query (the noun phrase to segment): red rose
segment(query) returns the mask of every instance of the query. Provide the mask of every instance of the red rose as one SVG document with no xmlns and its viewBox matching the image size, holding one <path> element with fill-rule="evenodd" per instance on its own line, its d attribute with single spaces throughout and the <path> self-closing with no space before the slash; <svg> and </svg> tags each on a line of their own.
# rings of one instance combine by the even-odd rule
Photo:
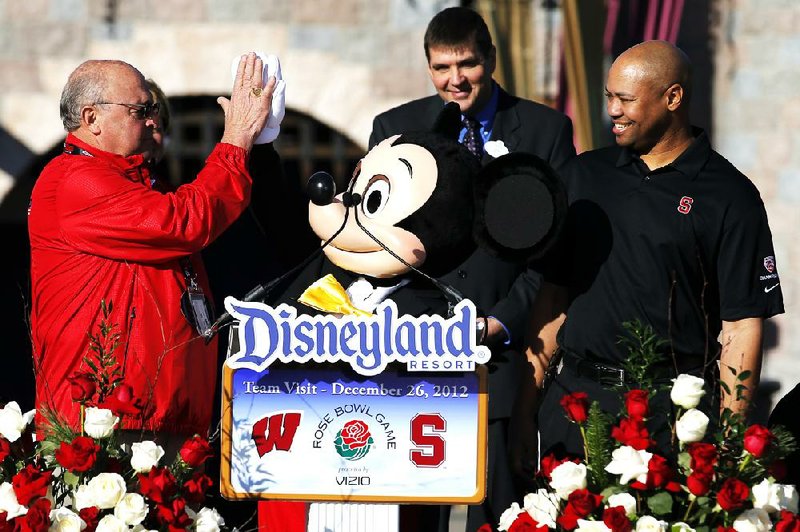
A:
<svg viewBox="0 0 800 532">
<path fill-rule="evenodd" d="M 752 425 L 745 431 L 743 445 L 744 443 L 744 449 L 754 456 L 756 458 L 760 458 L 764 453 L 774 438 L 774 437 L 770 430 L 761 425 Z"/>
<path fill-rule="evenodd" d="M 11 453 L 11 444 L 7 439 L 0 436 L 0 465 Z"/>
<path fill-rule="evenodd" d="M 487 523 L 485 523 L 478 528 L 477 532 L 493 532 L 491 525 Z"/>
<path fill-rule="evenodd" d="M 100 448 L 91 437 L 79 436 L 74 439 L 71 443 L 61 442 L 60 448 L 55 451 L 55 457 L 59 464 L 66 469 L 75 472 L 84 472 L 90 470 L 96 462 L 97 454 Z"/>
<path fill-rule="evenodd" d="M 14 532 L 15 526 L 14 528 L 15 519 L 10 520 L 12 521 L 7 521 L 7 515 L 8 515 L 6 511 L 2 511 L 0 514 L 0 532 Z"/>
<path fill-rule="evenodd" d="M 159 521 L 163 524 L 168 525 L 170 531 L 179 530 L 186 530 L 193 522 L 186 512 L 186 504 L 184 500 L 179 497 L 166 504 L 159 504 L 157 510 L 157 516 Z"/>
<path fill-rule="evenodd" d="M 557 523 L 567 530 L 572 530 L 577 527 L 577 519 L 582 519 L 590 515 L 602 502 L 602 496 L 594 494 L 585 489 L 575 489 L 568 497 L 567 504 L 561 514 L 557 519 Z"/>
<path fill-rule="evenodd" d="M 99 508 L 94 506 L 81 509 L 78 514 L 81 519 L 85 522 L 87 526 L 82 532 L 94 532 L 99 522 L 100 514 Z"/>
<path fill-rule="evenodd" d="M 616 507 L 606 508 L 603 514 L 603 523 L 613 532 L 631 532 L 632 526 L 630 519 L 629 519 L 623 506 L 617 506 Z"/>
<path fill-rule="evenodd" d="M 653 454 L 648 463 L 648 470 L 646 482 L 644 484 L 640 482 L 636 481 L 631 484 L 631 488 L 643 490 L 645 489 L 664 488 L 669 491 L 674 492 L 680 491 L 680 485 L 672 480 L 674 473 L 666 459 L 659 455 Z"/>
<path fill-rule="evenodd" d="M 18 523 L 21 526 L 14 527 L 21 532 L 48 532 L 50 525 L 50 520 L 49 516 L 51 509 L 51 502 L 44 498 L 39 498 L 30 505 L 27 513 L 24 517 L 20 517 Z"/>
<path fill-rule="evenodd" d="M 52 471 L 42 471 L 33 465 L 29 464 L 15 475 L 12 480 L 13 489 L 20 505 L 27 506 L 35 499 L 46 495 L 52 475 Z"/>
<path fill-rule="evenodd" d="M 700 472 L 712 474 L 717 460 L 717 449 L 713 444 L 702 442 L 694 442 L 687 445 L 687 451 L 691 458 L 690 466 L 693 472 Z"/>
<path fill-rule="evenodd" d="M 517 517 L 513 523 L 508 527 L 508 532 L 517 532 L 534 531 L 545 532 L 549 529 L 546 525 L 542 525 L 535 521 L 528 512 L 522 511 Z"/>
<path fill-rule="evenodd" d="M 649 405 L 648 403 L 649 393 L 644 390 L 635 389 L 627 392 L 625 396 L 625 406 L 628 416 L 632 418 L 640 419 L 647 418 L 649 411 Z"/>
<path fill-rule="evenodd" d="M 207 475 L 197 471 L 191 478 L 184 482 L 182 492 L 186 501 L 192 504 L 199 504 L 203 502 L 205 498 L 206 492 L 213 484 L 211 478 Z"/>
<path fill-rule="evenodd" d="M 721 508 L 726 511 L 730 511 L 740 508 L 748 498 L 750 491 L 747 485 L 743 482 L 735 478 L 727 478 L 722 484 L 717 495 L 717 501 Z"/>
<path fill-rule="evenodd" d="M 368 445 L 371 437 L 367 424 L 360 420 L 351 420 L 344 425 L 341 431 L 341 437 L 344 445 L 352 449 L 358 449 Z"/>
<path fill-rule="evenodd" d="M 199 466 L 214 454 L 207 440 L 197 435 L 196 435 L 185 441 L 179 453 L 183 461 L 190 467 L 194 468 Z"/>
<path fill-rule="evenodd" d="M 560 404 L 565 411 L 570 420 L 579 424 L 586 422 L 588 415 L 589 402 L 588 401 L 588 395 L 583 392 L 574 392 L 576 393 L 568 394 L 561 398 Z"/>
<path fill-rule="evenodd" d="M 177 492 L 177 484 L 175 478 L 166 467 L 154 467 L 146 474 L 142 473 L 138 474 L 140 486 L 140 494 L 157 503 L 163 503 L 171 498 Z"/>
<path fill-rule="evenodd" d="M 646 450 L 650 445 L 654 443 L 649 437 L 649 433 L 642 419 L 630 418 L 622 418 L 618 426 L 612 427 L 611 436 L 623 445 L 630 446 L 637 450 Z"/>
<path fill-rule="evenodd" d="M 686 486 L 693 495 L 697 496 L 701 496 L 705 495 L 709 492 L 713 476 L 709 473 L 699 471 L 695 471 L 686 478 Z"/>
<path fill-rule="evenodd" d="M 93 376 L 89 373 L 76 372 L 71 376 L 67 378 L 70 384 L 71 397 L 73 401 L 83 404 L 91 401 L 96 391 L 96 384 Z"/>
<path fill-rule="evenodd" d="M 780 520 L 775 525 L 775 532 L 800 532 L 800 520 L 797 515 L 787 510 L 781 510 L 780 515 Z"/>
<path fill-rule="evenodd" d="M 108 396 L 101 406 L 110 410 L 116 415 L 123 416 L 138 417 L 141 412 L 141 406 L 139 400 L 134 396 L 133 389 L 130 385 L 124 384 L 119 384 L 113 390 L 109 397 Z"/>
</svg>

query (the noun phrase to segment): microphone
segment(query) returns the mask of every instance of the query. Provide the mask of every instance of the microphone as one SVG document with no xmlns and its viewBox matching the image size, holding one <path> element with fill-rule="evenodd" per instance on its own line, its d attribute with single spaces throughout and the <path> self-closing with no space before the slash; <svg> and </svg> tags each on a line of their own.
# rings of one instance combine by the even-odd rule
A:
<svg viewBox="0 0 800 532">
<path fill-rule="evenodd" d="M 303 268 L 316 258 L 329 243 L 339 235 L 346 225 L 350 211 L 347 209 L 341 226 L 332 236 L 300 263 L 279 277 L 261 285 L 257 285 L 246 294 L 242 300 L 243 302 L 263 301 L 277 285 Z M 306 191 L 312 202 L 321 206 L 330 204 L 335 196 L 336 190 L 334 178 L 328 173 L 323 171 L 317 171 L 308 179 Z M 223 328 L 231 324 L 235 319 L 226 311 L 206 330 L 202 334 L 206 344 Z M 360 203 L 360 195 L 348 192 L 344 194 L 357 198 Z"/>
</svg>

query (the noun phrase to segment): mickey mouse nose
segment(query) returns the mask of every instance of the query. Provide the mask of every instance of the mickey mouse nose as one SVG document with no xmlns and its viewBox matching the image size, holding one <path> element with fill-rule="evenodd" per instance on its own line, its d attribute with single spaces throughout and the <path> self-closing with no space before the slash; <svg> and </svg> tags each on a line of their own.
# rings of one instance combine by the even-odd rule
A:
<svg viewBox="0 0 800 532">
<path fill-rule="evenodd" d="M 334 179 L 329 173 L 322 171 L 315 172 L 308 180 L 306 187 L 306 194 L 315 205 L 322 206 L 329 205 L 335 196 L 336 192 L 336 187 Z"/>
</svg>

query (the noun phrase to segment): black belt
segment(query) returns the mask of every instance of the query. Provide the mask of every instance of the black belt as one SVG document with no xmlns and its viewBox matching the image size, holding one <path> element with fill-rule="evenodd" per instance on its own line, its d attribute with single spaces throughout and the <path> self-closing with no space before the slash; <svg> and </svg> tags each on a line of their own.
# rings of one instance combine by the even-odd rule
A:
<svg viewBox="0 0 800 532">
<path fill-rule="evenodd" d="M 579 376 L 592 380 L 604 386 L 621 386 L 635 384 L 627 375 L 623 368 L 609 364 L 593 361 L 566 350 L 562 350 L 562 363 L 574 373 Z M 658 365 L 651 368 L 649 375 L 653 377 L 653 381 L 659 383 L 669 382 L 677 376 L 675 368 L 667 365 Z M 699 375 L 703 373 L 702 368 L 698 367 L 679 372 Z"/>
</svg>

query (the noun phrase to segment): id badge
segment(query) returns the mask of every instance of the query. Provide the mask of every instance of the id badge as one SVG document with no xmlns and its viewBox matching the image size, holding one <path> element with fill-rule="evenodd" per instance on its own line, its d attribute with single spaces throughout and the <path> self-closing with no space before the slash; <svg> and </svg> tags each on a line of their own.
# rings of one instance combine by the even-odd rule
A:
<svg viewBox="0 0 800 532">
<path fill-rule="evenodd" d="M 184 315 L 187 320 L 197 331 L 201 335 L 211 327 L 211 313 L 208 300 L 202 290 L 198 289 L 187 288 L 181 298 L 181 307 Z"/>
</svg>

